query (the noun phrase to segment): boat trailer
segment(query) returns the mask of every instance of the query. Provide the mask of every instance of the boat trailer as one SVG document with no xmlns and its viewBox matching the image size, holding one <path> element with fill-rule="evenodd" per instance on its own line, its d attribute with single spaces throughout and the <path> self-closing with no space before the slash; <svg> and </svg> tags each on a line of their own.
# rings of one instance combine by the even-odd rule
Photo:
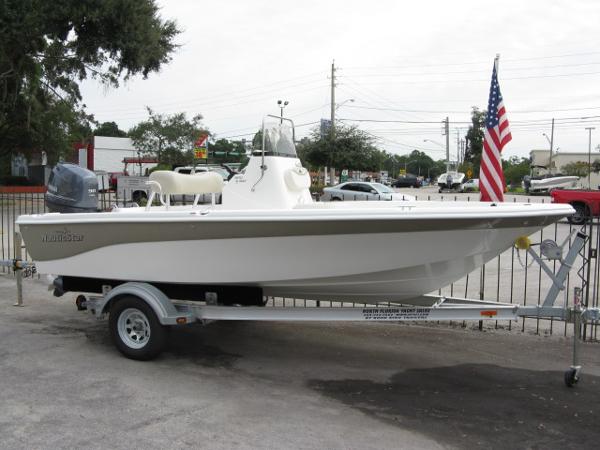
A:
<svg viewBox="0 0 600 450">
<path fill-rule="evenodd" d="M 217 320 L 256 321 L 365 321 L 418 322 L 422 321 L 511 320 L 516 321 L 519 317 L 536 318 L 557 318 L 574 324 L 572 366 L 565 372 L 564 381 L 569 388 L 579 381 L 581 369 L 579 350 L 582 323 L 594 324 L 600 322 L 600 308 L 587 308 L 581 303 L 582 291 L 578 286 L 574 290 L 573 307 L 554 306 L 559 294 L 565 290 L 565 281 L 579 253 L 583 248 L 588 237 L 580 231 L 575 231 L 559 246 L 554 241 L 546 240 L 539 244 L 542 258 L 532 249 L 533 245 L 526 236 L 515 241 L 516 250 L 524 250 L 537 262 L 553 282 L 542 304 L 525 305 L 436 295 L 424 295 L 406 302 L 381 306 L 377 304 L 335 308 L 321 307 L 317 301 L 314 307 L 280 306 L 220 306 L 217 293 L 207 292 L 203 303 L 171 299 L 154 285 L 142 282 L 129 282 L 113 287 L 104 285 L 102 295 L 76 296 L 77 309 L 87 310 L 100 319 L 109 316 L 109 330 L 117 347 L 128 359 L 147 360 L 157 357 L 166 345 L 166 326 L 183 326 L 197 322 L 206 323 Z M 16 259 L 3 261 L 0 265 L 11 266 L 17 275 L 17 282 L 20 287 L 24 269 L 35 272 L 35 267 L 30 263 Z M 560 263 L 559 271 L 554 272 L 545 261 L 556 261 Z M 566 244 L 573 240 L 566 256 L 562 257 Z M 18 287 L 19 297 L 22 289 Z"/>
</svg>

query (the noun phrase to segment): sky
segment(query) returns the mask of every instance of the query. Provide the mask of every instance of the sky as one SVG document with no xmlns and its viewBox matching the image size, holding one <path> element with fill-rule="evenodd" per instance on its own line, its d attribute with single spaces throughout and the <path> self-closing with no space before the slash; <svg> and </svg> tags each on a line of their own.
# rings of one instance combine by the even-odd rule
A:
<svg viewBox="0 0 600 450">
<path fill-rule="evenodd" d="M 137 76 L 113 89 L 89 79 L 82 84 L 83 102 L 99 122 L 114 121 L 125 131 L 147 118 L 146 105 L 162 115 L 184 112 L 190 117 L 198 113 L 215 138 L 251 139 L 266 114 L 279 114 L 278 100 L 288 101 L 283 114 L 296 122 L 298 138 L 309 134 L 321 118 L 330 118 L 331 86 L 331 65 L 335 61 L 335 89 L 336 119 L 348 125 L 357 125 L 375 138 L 378 147 L 396 154 L 407 154 L 416 148 L 439 160 L 446 157 L 442 120 L 449 117 L 451 159 L 456 159 L 457 139 L 465 136 L 472 106 L 486 109 L 494 57 L 500 53 L 498 77 L 514 139 L 504 148 L 503 157 L 526 157 L 532 149 L 550 148 L 545 135 L 551 136 L 551 119 L 555 118 L 554 149 L 560 152 L 587 152 L 590 126 L 592 151 L 600 153 L 600 2 L 595 0 L 513 1 L 381 1 L 331 0 L 309 1 L 226 0 L 158 0 L 162 17 L 175 20 L 183 32 L 177 38 L 178 48 L 170 63 L 146 79 Z"/>
</svg>

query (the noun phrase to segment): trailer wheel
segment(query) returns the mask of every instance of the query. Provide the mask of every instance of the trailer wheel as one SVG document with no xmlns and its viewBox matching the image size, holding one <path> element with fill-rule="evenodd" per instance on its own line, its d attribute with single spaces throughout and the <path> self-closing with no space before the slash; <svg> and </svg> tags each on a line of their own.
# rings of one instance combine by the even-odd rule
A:
<svg viewBox="0 0 600 450">
<path fill-rule="evenodd" d="M 128 296 L 120 299 L 111 307 L 109 318 L 109 325 L 111 336 L 118 350 L 126 357 L 137 360 L 149 360 L 155 358 L 164 349 L 166 342 L 166 328 L 159 321 L 155 313 L 145 301 L 133 296 Z"/>
<path fill-rule="evenodd" d="M 581 203 L 575 203 L 571 205 L 575 210 L 575 213 L 567 218 L 569 223 L 575 225 L 580 225 L 584 224 L 587 220 L 589 215 L 587 209 L 585 205 Z"/>
<path fill-rule="evenodd" d="M 579 380 L 580 379 L 577 373 L 577 369 L 570 369 L 565 372 L 564 376 L 564 380 L 567 387 L 573 387 Z"/>
</svg>

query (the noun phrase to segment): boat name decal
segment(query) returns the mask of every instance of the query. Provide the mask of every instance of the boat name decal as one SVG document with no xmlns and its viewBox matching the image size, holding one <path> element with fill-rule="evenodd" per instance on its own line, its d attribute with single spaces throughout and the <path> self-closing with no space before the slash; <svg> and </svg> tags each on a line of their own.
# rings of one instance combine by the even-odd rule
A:
<svg viewBox="0 0 600 450">
<path fill-rule="evenodd" d="M 58 230 L 51 233 L 45 234 L 42 237 L 42 242 L 79 242 L 84 240 L 84 235 L 71 232 L 67 227 L 62 230 Z"/>
<path fill-rule="evenodd" d="M 388 307 L 380 308 L 375 307 L 373 308 L 363 308 L 362 310 L 363 320 L 367 320 L 384 321 L 388 320 L 392 321 L 396 320 L 427 320 L 430 314 L 431 310 L 430 308 L 421 308 L 417 307 L 407 308 L 392 308 Z"/>
</svg>

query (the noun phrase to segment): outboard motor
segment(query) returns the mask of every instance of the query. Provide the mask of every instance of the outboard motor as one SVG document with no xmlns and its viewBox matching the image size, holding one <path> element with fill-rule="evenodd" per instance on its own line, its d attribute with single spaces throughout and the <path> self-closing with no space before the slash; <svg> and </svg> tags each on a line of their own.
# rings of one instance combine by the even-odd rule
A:
<svg viewBox="0 0 600 450">
<path fill-rule="evenodd" d="M 56 165 L 50 175 L 46 197 L 46 204 L 50 212 L 68 213 L 89 212 L 98 212 L 98 183 L 96 173 L 76 165 L 67 163 L 61 163 Z"/>
<path fill-rule="evenodd" d="M 447 189 L 451 190 L 453 187 L 453 178 L 451 174 L 449 173 L 447 174 L 446 183 Z"/>
</svg>

